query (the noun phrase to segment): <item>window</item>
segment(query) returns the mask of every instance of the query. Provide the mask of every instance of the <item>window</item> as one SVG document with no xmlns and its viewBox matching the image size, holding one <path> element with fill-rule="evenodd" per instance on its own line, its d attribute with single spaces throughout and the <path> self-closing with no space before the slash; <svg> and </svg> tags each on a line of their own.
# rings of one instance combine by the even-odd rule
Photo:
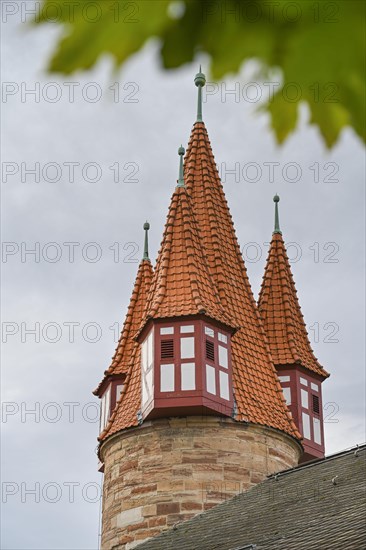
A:
<svg viewBox="0 0 366 550">
<path fill-rule="evenodd" d="M 305 379 L 301 377 L 300 378 L 300 383 L 305 386 L 308 386 L 308 381 Z"/>
<path fill-rule="evenodd" d="M 144 405 L 149 402 L 150 398 L 152 397 L 153 387 L 153 369 L 151 369 L 144 373 L 144 374 L 142 382 L 142 404 Z"/>
<path fill-rule="evenodd" d="M 290 387 L 284 387 L 282 388 L 283 392 L 287 405 L 291 405 L 291 391 Z"/>
<path fill-rule="evenodd" d="M 290 382 L 290 376 L 285 375 L 287 376 L 282 375 L 284 376 L 279 376 L 280 383 L 281 382 Z"/>
<path fill-rule="evenodd" d="M 193 363 L 182 363 L 181 366 L 181 390 L 194 390 L 196 389 L 195 378 L 195 364 Z"/>
<path fill-rule="evenodd" d="M 231 339 L 229 330 L 223 325 L 219 327 L 213 322 L 200 316 L 184 316 L 175 319 L 169 318 L 161 319 L 157 322 L 152 321 L 152 341 L 149 340 L 149 333 L 141 344 L 141 406 L 142 418 L 154 418 L 154 411 L 161 408 L 167 410 L 186 408 L 192 412 L 200 408 L 231 417 L 233 404 L 231 350 L 230 351 Z M 115 386 L 113 386 L 112 407 L 115 399 Z M 113 382 L 120 385 L 123 379 Z"/>
<path fill-rule="evenodd" d="M 228 367 L 228 349 L 220 345 L 218 346 L 219 352 L 219 365 L 227 369 Z"/>
<path fill-rule="evenodd" d="M 189 358 L 194 358 L 195 356 L 194 341 L 194 337 L 183 337 L 180 342 L 181 352 L 181 357 L 182 359 Z"/>
<path fill-rule="evenodd" d="M 122 383 L 121 385 L 117 385 L 116 388 L 116 401 L 118 401 L 120 397 L 120 395 L 124 386 Z"/>
<path fill-rule="evenodd" d="M 319 415 L 320 413 L 320 407 L 319 396 L 312 394 L 312 404 L 313 412 Z"/>
<path fill-rule="evenodd" d="M 208 392 L 214 395 L 216 395 L 216 385 L 215 368 L 211 366 L 206 364 L 206 388 Z"/>
<path fill-rule="evenodd" d="M 311 385 L 311 389 L 317 392 L 319 391 L 319 386 L 316 384 L 312 382 Z"/>
<path fill-rule="evenodd" d="M 194 331 L 194 326 L 192 325 L 184 325 L 180 327 L 180 332 L 183 333 L 193 333 Z"/>
<path fill-rule="evenodd" d="M 153 331 L 151 331 L 145 340 L 142 344 L 142 405 L 143 407 L 150 401 L 153 396 L 153 387 L 154 383 L 153 378 Z"/>
<path fill-rule="evenodd" d="M 151 331 L 148 336 L 147 339 L 147 368 L 149 368 L 152 366 L 153 362 L 153 332 Z"/>
<path fill-rule="evenodd" d="M 205 326 L 205 334 L 213 338 L 214 336 L 214 330 L 212 328 Z"/>
<path fill-rule="evenodd" d="M 228 374 L 225 372 L 221 371 L 219 372 L 220 390 L 220 397 L 224 399 L 229 400 L 229 391 Z"/>
<path fill-rule="evenodd" d="M 174 334 L 174 327 L 163 327 L 161 328 L 160 329 L 160 334 L 163 335 L 170 334 Z"/>
<path fill-rule="evenodd" d="M 173 358 L 174 356 L 174 347 L 173 340 L 161 340 L 161 359 Z"/>
<path fill-rule="evenodd" d="M 308 394 L 307 390 L 305 390 L 301 389 L 301 401 L 302 407 L 306 408 L 307 409 L 309 408 L 308 395 Z"/>
<path fill-rule="evenodd" d="M 302 415 L 303 433 L 303 437 L 306 439 L 311 439 L 310 426 L 310 419 L 309 415 L 303 412 Z"/>
<path fill-rule="evenodd" d="M 317 418 L 313 418 L 314 439 L 314 442 L 320 445 L 321 443 L 321 433 L 320 420 Z"/>
<path fill-rule="evenodd" d="M 107 390 L 104 394 L 101 401 L 101 416 L 100 427 L 101 431 L 103 431 L 107 424 L 110 414 L 111 389 L 109 385 Z"/>
<path fill-rule="evenodd" d="M 174 391 L 174 364 L 162 364 L 160 367 L 160 373 L 161 377 L 160 384 L 160 390 L 161 392 L 165 392 Z"/>
</svg>

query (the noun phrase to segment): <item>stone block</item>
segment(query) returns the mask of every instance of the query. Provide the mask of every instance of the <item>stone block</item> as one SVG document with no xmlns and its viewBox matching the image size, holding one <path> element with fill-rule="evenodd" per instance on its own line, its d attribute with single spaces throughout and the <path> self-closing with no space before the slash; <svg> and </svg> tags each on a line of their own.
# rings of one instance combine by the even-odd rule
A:
<svg viewBox="0 0 366 550">
<path fill-rule="evenodd" d="M 169 502 L 165 503 L 162 503 L 157 505 L 157 515 L 167 515 L 177 513 L 181 512 L 180 511 L 180 503 L 176 502 Z"/>
<path fill-rule="evenodd" d="M 129 509 L 119 513 L 117 516 L 116 526 L 120 528 L 124 528 L 134 523 L 135 523 L 139 522 L 142 518 L 142 512 L 143 506 L 135 508 Z"/>
</svg>

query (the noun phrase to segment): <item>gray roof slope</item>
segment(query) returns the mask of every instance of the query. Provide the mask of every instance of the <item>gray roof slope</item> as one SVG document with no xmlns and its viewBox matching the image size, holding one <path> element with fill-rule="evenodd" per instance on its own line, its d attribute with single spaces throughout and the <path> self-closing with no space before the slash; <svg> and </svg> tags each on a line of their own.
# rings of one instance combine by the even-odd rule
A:
<svg viewBox="0 0 366 550">
<path fill-rule="evenodd" d="M 250 490 L 237 496 L 194 518 L 185 522 L 138 546 L 138 550 L 240 550 L 247 547 L 259 550 L 366 550 L 366 493 L 365 489 L 366 469 L 366 445 L 362 445 L 357 452 L 356 448 L 283 472 L 279 475 L 270 477 Z"/>
</svg>

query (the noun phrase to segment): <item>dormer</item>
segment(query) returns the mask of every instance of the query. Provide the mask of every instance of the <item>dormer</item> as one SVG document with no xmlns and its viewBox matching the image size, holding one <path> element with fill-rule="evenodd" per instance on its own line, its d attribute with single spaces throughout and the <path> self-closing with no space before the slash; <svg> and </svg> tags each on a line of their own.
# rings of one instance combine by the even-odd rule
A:
<svg viewBox="0 0 366 550">
<path fill-rule="evenodd" d="M 315 458 L 320 458 L 324 456 L 325 449 L 324 434 L 322 392 L 321 385 L 324 379 L 296 364 L 283 367 L 277 367 L 278 377 L 289 409 L 299 430 L 303 437 L 303 442 L 304 452 L 301 461 L 305 462 Z"/>
<path fill-rule="evenodd" d="M 142 388 L 142 419 L 168 415 L 221 414 L 231 417 L 233 409 L 232 369 L 230 341 L 232 330 L 212 320 L 199 316 L 189 318 L 177 318 L 154 321 L 146 332 L 142 344 L 141 362 Z"/>
<path fill-rule="evenodd" d="M 100 389 L 98 394 L 101 400 L 100 407 L 100 434 L 105 429 L 112 413 L 120 396 L 124 386 L 125 375 L 123 374 L 112 376 L 107 378 L 103 385 Z"/>
</svg>

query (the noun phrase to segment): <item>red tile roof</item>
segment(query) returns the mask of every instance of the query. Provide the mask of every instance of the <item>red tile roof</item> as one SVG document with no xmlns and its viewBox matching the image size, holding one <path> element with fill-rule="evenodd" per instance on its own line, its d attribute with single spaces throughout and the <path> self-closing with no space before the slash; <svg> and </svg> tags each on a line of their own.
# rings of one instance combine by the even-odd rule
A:
<svg viewBox="0 0 366 550">
<path fill-rule="evenodd" d="M 139 266 L 132 294 L 125 321 L 117 348 L 110 367 L 105 373 L 106 375 L 124 373 L 126 376 L 120 397 L 106 427 L 99 437 L 100 441 L 104 440 L 107 436 L 120 430 L 138 424 L 137 419 L 137 413 L 140 409 L 141 393 L 141 347 L 134 338 L 140 325 L 146 308 L 147 297 L 151 284 L 153 274 L 153 270 L 149 260 L 142 260 Z"/>
<path fill-rule="evenodd" d="M 191 200 L 185 187 L 177 187 L 172 197 L 162 242 L 151 286 L 147 307 L 145 321 L 150 318 L 166 318 L 204 313 L 208 316 L 234 328 L 235 324 L 229 313 L 222 305 L 217 291 L 209 273 L 207 259 L 201 243 L 199 230 L 193 212 Z"/>
<path fill-rule="evenodd" d="M 204 122 L 196 122 L 192 131 L 185 159 L 185 178 L 187 190 L 191 197 L 194 214 L 200 231 L 201 240 L 207 256 L 210 273 L 218 290 L 221 302 L 230 314 L 239 329 L 232 338 L 233 375 L 234 391 L 237 407 L 237 419 L 265 425 L 282 430 L 296 437 L 301 438 L 286 406 L 281 387 L 271 360 L 263 328 L 252 292 L 230 213 L 212 151 L 206 128 Z"/>
<path fill-rule="evenodd" d="M 251 289 L 230 214 L 214 159 L 204 122 L 197 122 L 193 128 L 185 159 L 184 177 L 187 189 L 178 187 L 173 194 L 161 247 L 147 302 L 147 307 L 142 325 L 152 316 L 156 318 L 195 314 L 204 311 L 207 315 L 238 329 L 232 337 L 233 382 L 237 411 L 236 419 L 266 425 L 283 431 L 297 438 L 301 437 L 287 408 L 274 366 L 271 359 L 263 327 Z M 101 435 L 101 440 L 118 431 L 138 424 L 137 415 L 141 404 L 140 350 L 138 345 L 133 345 L 131 356 L 124 359 L 129 365 L 124 390 L 106 429 Z M 118 363 L 123 365 L 123 359 L 119 357 Z M 125 346 L 123 354 L 128 350 Z"/>
<path fill-rule="evenodd" d="M 115 353 L 110 366 L 104 373 L 104 378 L 93 394 L 99 395 L 100 391 L 108 377 L 120 374 L 127 374 L 130 366 L 134 350 L 138 345 L 134 338 L 141 323 L 146 306 L 147 298 L 151 283 L 153 272 L 152 266 L 149 260 L 142 260 L 139 266 L 132 294 L 124 323 Z"/>
<path fill-rule="evenodd" d="M 292 365 L 296 363 L 325 378 L 330 376 L 319 363 L 314 354 L 309 342 L 308 335 L 298 299 L 294 281 L 284 243 L 281 233 L 274 233 L 272 239 L 258 302 L 258 308 L 263 321 L 273 360 L 276 365 Z"/>
</svg>

